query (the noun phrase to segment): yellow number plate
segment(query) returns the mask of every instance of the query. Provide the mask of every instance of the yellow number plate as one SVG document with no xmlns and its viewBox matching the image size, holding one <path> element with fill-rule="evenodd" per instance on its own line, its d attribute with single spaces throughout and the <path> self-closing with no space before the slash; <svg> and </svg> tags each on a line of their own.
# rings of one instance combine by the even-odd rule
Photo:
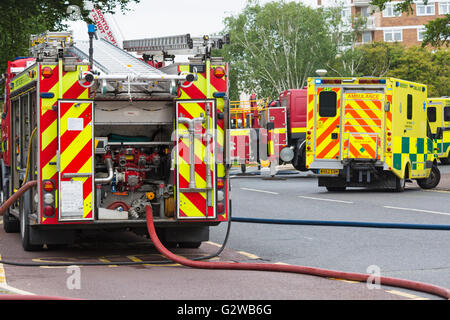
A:
<svg viewBox="0 0 450 320">
<path fill-rule="evenodd" d="M 319 174 L 330 175 L 338 175 L 339 173 L 339 169 L 320 169 L 319 172 Z"/>
</svg>

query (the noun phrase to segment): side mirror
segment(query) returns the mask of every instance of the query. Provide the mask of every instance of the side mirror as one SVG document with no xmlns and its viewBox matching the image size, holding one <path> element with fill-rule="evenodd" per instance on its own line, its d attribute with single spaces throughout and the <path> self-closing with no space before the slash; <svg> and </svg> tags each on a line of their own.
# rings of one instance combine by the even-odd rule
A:
<svg viewBox="0 0 450 320">
<path fill-rule="evenodd" d="M 391 111 L 390 110 L 391 105 L 390 102 L 386 102 L 388 103 L 385 103 L 384 107 L 384 111 L 387 112 Z"/>
</svg>

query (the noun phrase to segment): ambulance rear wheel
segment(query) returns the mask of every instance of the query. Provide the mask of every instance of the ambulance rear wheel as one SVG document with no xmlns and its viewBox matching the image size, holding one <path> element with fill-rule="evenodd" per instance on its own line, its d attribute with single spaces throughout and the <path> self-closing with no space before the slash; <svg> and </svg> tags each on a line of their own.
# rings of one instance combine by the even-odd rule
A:
<svg viewBox="0 0 450 320">
<path fill-rule="evenodd" d="M 338 187 L 334 186 L 326 186 L 327 191 L 332 192 L 342 192 L 346 190 L 346 187 L 345 186 L 341 187 L 343 186 Z"/>
<path fill-rule="evenodd" d="M 436 187 L 439 183 L 441 178 L 440 171 L 437 166 L 438 165 L 433 165 L 429 177 L 425 179 L 417 179 L 417 182 L 419 186 L 423 189 L 432 189 Z"/>
</svg>

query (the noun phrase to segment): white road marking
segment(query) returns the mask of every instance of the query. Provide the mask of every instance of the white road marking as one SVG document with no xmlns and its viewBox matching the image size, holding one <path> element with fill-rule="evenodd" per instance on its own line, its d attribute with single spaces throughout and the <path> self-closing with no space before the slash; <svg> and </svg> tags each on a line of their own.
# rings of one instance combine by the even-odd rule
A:
<svg viewBox="0 0 450 320">
<path fill-rule="evenodd" d="M 239 188 L 242 190 L 257 192 L 272 194 L 277 195 L 280 193 L 270 191 L 262 190 L 247 188 Z"/>
<path fill-rule="evenodd" d="M 309 199 L 323 201 L 336 202 L 340 203 L 353 204 L 353 202 L 351 201 L 338 200 L 334 199 L 319 198 L 304 196 L 298 196 L 298 197 L 306 199 Z"/>
<path fill-rule="evenodd" d="M 446 215 L 450 216 L 450 213 L 435 211 L 419 209 L 409 208 L 398 207 L 388 206 L 384 206 L 384 208 L 392 209 L 396 210 L 411 211 L 419 212 L 430 213 L 435 214 Z"/>
</svg>

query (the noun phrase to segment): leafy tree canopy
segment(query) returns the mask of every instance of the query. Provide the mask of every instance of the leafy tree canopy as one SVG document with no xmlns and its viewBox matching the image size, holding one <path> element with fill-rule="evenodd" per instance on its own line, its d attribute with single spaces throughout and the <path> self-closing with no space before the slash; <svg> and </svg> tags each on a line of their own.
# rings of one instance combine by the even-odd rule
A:
<svg viewBox="0 0 450 320">
<path fill-rule="evenodd" d="M 81 18 L 88 21 L 89 12 L 84 7 L 85 0 L 0 0 L 0 70 L 5 70 L 8 60 L 14 59 L 14 57 L 28 55 L 29 40 L 30 34 L 38 34 L 50 30 L 61 30 L 65 27 L 64 22 L 74 12 L 68 10 L 69 6 L 77 6 L 80 10 Z M 112 13 L 118 10 L 125 11 L 128 4 L 132 2 L 138 2 L 141 0 L 94 0 L 90 2 L 105 13 Z"/>
</svg>

